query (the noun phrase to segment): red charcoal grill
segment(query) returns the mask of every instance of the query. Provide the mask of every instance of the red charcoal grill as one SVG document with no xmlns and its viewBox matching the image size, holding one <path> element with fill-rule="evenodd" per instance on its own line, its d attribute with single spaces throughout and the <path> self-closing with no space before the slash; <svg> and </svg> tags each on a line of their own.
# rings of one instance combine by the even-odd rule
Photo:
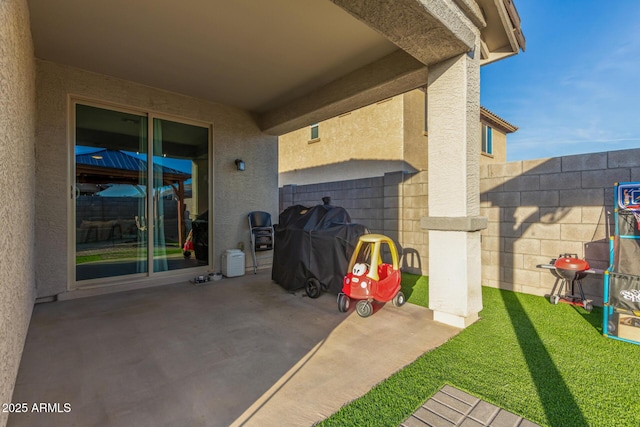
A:
<svg viewBox="0 0 640 427">
<path fill-rule="evenodd" d="M 581 280 L 587 275 L 586 271 L 590 269 L 588 262 L 577 258 L 577 254 L 561 254 L 557 259 L 551 260 L 551 264 L 555 267 L 551 271 L 556 278 L 556 281 L 549 299 L 552 304 L 557 304 L 559 301 L 581 306 L 587 311 L 591 311 L 593 307 L 590 300 L 586 300 L 583 290 Z M 578 284 L 579 295 L 575 295 L 575 285 Z M 563 290 L 569 291 L 569 285 L 572 294 L 562 294 Z"/>
</svg>

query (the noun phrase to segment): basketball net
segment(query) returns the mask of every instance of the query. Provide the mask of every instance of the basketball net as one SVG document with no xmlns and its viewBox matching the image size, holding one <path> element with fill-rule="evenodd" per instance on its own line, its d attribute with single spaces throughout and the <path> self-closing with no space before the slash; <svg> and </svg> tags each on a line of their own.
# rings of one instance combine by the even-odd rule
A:
<svg viewBox="0 0 640 427">
<path fill-rule="evenodd" d="M 636 220 L 637 229 L 640 231 L 640 211 L 635 210 L 631 210 Z"/>
<path fill-rule="evenodd" d="M 633 215 L 636 221 L 636 225 L 638 230 L 640 231 L 640 209 L 637 208 L 637 205 L 633 205 L 632 209 L 628 206 L 624 206 L 624 211 L 631 212 Z"/>
</svg>

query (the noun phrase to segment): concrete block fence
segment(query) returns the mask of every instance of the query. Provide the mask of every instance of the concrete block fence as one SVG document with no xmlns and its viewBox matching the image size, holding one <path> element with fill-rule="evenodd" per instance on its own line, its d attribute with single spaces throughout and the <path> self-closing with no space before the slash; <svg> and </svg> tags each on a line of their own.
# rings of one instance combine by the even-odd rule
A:
<svg viewBox="0 0 640 427">
<path fill-rule="evenodd" d="M 594 269 L 607 269 L 609 262 L 609 237 L 613 223 L 613 187 L 615 182 L 640 181 L 640 149 L 633 149 L 553 158 L 482 165 L 480 171 L 481 215 L 488 217 L 488 228 L 482 231 L 482 285 L 538 295 L 549 294 L 556 280 L 549 271 L 537 267 L 564 253 L 570 253 L 586 259 Z M 420 226 L 420 218 L 428 216 L 428 171 L 414 173 L 396 172 L 379 177 L 299 186 L 289 185 L 280 188 L 280 211 L 293 204 L 311 206 L 322 203 L 322 197 L 331 196 L 333 205 L 346 207 L 354 222 L 364 224 L 373 232 L 389 235 L 398 243 L 402 252 L 404 271 L 428 275 L 428 234 Z M 603 276 L 590 274 L 583 281 L 585 293 L 598 305 L 602 303 L 603 291 Z"/>
<path fill-rule="evenodd" d="M 483 285 L 539 295 L 549 294 L 556 280 L 550 272 L 536 267 L 564 253 L 572 253 L 586 259 L 594 269 L 607 269 L 609 262 L 609 238 L 613 225 L 613 187 L 616 182 L 640 180 L 640 149 L 634 149 L 481 166 L 481 215 L 488 217 L 488 228 L 482 232 L 482 265 Z M 590 274 L 583 281 L 584 292 L 597 304 L 601 304 L 603 295 L 603 276 Z"/>
<path fill-rule="evenodd" d="M 427 193 L 427 172 L 391 172 L 381 177 L 365 178 L 307 185 L 287 185 L 279 188 L 279 204 L 280 212 L 292 205 L 314 206 L 322 203 L 322 197 L 331 197 L 331 205 L 344 207 L 349 213 L 353 223 L 359 223 L 367 226 L 372 233 L 380 233 L 389 236 L 398 244 L 403 260 L 403 270 L 417 274 L 428 275 L 428 246 L 427 235 L 420 228 L 420 218 L 427 215 L 428 200 Z"/>
</svg>

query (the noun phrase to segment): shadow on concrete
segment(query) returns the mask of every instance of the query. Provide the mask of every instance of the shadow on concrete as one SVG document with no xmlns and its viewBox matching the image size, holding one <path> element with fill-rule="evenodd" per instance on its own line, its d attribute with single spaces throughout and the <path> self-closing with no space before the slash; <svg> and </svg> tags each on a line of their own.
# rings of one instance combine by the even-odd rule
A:
<svg viewBox="0 0 640 427">
<path fill-rule="evenodd" d="M 430 321 L 428 310 L 411 304 L 398 308 L 388 304 L 368 319 L 338 311 L 335 295 L 325 293 L 316 299 L 307 298 L 304 291 L 291 294 L 270 280 L 270 270 L 195 286 L 187 282 L 107 295 L 35 305 L 13 396 L 13 402 L 49 402 L 68 403 L 72 411 L 64 413 L 14 413 L 9 416 L 8 426 L 133 425 L 230 426 L 233 422 L 237 425 L 310 425 L 325 418 L 425 352 L 451 338 L 459 330 Z M 368 356 L 354 364 L 347 361 L 361 354 Z M 409 344 L 400 330 L 416 336 Z"/>
</svg>

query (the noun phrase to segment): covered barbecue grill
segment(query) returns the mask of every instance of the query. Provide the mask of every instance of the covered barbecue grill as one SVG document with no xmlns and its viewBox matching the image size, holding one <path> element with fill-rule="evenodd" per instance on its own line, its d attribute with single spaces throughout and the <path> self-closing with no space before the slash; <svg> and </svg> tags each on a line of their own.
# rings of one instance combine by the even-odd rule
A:
<svg viewBox="0 0 640 427">
<path fill-rule="evenodd" d="M 287 290 L 296 290 L 304 287 L 310 297 L 318 297 L 323 290 L 338 294 L 342 287 L 342 280 L 347 270 L 349 260 L 360 236 L 369 232 L 364 225 L 351 223 L 351 218 L 344 208 L 330 205 L 327 200 L 324 205 L 318 205 L 310 208 L 300 205 L 291 206 L 279 215 L 279 222 L 275 227 L 275 236 L 272 275 L 273 280 Z"/>
</svg>

